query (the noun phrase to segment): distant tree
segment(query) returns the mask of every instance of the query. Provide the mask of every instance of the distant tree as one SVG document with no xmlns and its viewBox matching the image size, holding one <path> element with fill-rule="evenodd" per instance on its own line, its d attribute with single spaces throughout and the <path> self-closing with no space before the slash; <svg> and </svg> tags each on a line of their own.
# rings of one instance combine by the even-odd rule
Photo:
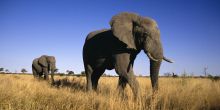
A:
<svg viewBox="0 0 220 110">
<path fill-rule="evenodd" d="M 28 71 L 24 68 L 22 68 L 21 71 L 23 73 L 27 72 Z"/>
<path fill-rule="evenodd" d="M 66 70 L 66 73 L 69 74 L 69 70 Z"/>
<path fill-rule="evenodd" d="M 9 73 L 9 70 L 7 69 L 4 71 L 7 73 Z"/>
<path fill-rule="evenodd" d="M 82 70 L 81 75 L 85 76 L 83 75 L 86 75 L 84 70 L 83 72 Z"/>
<path fill-rule="evenodd" d="M 70 75 L 74 75 L 74 72 L 73 71 L 69 71 L 68 74 Z"/>
<path fill-rule="evenodd" d="M 175 78 L 179 76 L 173 72 L 172 75 L 173 78 Z"/>
<path fill-rule="evenodd" d="M 4 68 L 0 68 L 0 72 L 3 72 L 4 70 Z"/>
</svg>

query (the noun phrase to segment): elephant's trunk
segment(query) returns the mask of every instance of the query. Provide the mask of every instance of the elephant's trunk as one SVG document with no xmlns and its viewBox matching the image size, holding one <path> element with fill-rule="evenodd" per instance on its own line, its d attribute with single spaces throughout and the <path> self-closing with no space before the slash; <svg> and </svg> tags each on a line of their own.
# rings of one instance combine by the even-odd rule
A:
<svg viewBox="0 0 220 110">
<path fill-rule="evenodd" d="M 158 90 L 158 78 L 161 62 L 163 60 L 157 61 L 150 60 L 150 75 L 152 87 L 154 92 Z"/>
<path fill-rule="evenodd" d="M 50 64 L 51 75 L 52 85 L 54 82 L 54 76 L 55 68 L 56 70 L 55 64 Z"/>
</svg>

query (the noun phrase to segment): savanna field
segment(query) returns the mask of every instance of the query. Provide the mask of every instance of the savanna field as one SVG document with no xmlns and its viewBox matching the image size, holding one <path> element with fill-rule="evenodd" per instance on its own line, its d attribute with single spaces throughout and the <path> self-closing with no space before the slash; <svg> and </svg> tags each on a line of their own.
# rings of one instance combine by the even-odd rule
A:
<svg viewBox="0 0 220 110">
<path fill-rule="evenodd" d="M 34 79 L 32 75 L 23 75 L 1 74 L 0 77 L 0 100 L 1 106 L 5 106 L 9 105 L 10 110 L 34 110 L 38 109 L 45 110 L 91 110 L 95 109 L 102 110 L 143 110 L 150 109 L 173 110 L 209 110 L 211 109 L 216 110 L 220 110 L 220 81 L 215 81 L 205 78 L 159 78 L 159 90 L 156 95 L 152 95 L 152 92 L 150 80 L 148 77 L 137 77 L 140 84 L 141 94 L 141 98 L 138 103 L 133 101 L 133 95 L 131 90 L 128 85 L 125 91 L 126 95 L 123 99 L 118 95 L 117 87 L 118 77 L 101 77 L 99 84 L 99 88 L 98 92 L 86 92 L 85 87 L 86 83 L 86 79 L 82 76 L 78 77 L 74 76 L 55 76 L 56 81 L 56 85 L 52 87 L 49 82 L 41 80 Z"/>
</svg>

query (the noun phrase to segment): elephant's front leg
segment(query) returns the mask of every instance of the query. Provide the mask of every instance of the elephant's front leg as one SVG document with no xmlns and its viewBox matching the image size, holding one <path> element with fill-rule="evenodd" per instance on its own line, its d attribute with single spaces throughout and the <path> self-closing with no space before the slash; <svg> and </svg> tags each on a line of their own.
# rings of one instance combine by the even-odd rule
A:
<svg viewBox="0 0 220 110">
<path fill-rule="evenodd" d="M 139 85 L 138 81 L 137 81 L 133 71 L 133 63 L 134 59 L 130 59 L 133 58 L 130 53 L 122 53 L 124 54 L 119 54 L 115 56 L 115 69 L 117 73 L 121 78 L 121 82 L 119 80 L 119 85 L 120 85 L 122 89 L 124 89 L 123 85 L 124 87 L 126 83 L 125 81 L 127 81 L 127 82 L 130 86 L 134 95 L 134 100 L 136 101 L 140 98 L 140 94 Z M 121 83 L 122 81 L 124 83 Z"/>
<path fill-rule="evenodd" d="M 51 77 L 52 85 L 56 84 L 55 83 L 54 78 L 54 72 L 51 72 Z"/>
<path fill-rule="evenodd" d="M 120 96 L 124 99 L 126 96 L 125 91 L 124 90 L 127 84 L 127 82 L 126 78 L 122 77 L 124 76 L 119 76 L 118 87 L 117 88 Z"/>
<path fill-rule="evenodd" d="M 44 78 L 44 79 L 49 80 L 48 71 L 48 69 L 47 68 L 43 68 Z"/>
<path fill-rule="evenodd" d="M 153 89 L 153 93 L 157 92 L 158 88 L 158 84 L 159 86 L 158 82 L 158 78 L 161 62 L 162 61 L 154 61 L 150 60 L 150 75 L 152 87 Z"/>
</svg>

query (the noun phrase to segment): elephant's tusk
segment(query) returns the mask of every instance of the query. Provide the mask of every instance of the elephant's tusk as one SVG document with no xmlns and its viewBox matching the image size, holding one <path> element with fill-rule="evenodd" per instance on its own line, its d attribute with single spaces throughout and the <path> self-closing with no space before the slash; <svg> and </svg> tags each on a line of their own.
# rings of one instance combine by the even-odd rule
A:
<svg viewBox="0 0 220 110">
<path fill-rule="evenodd" d="M 159 61 L 157 59 L 153 58 L 149 52 L 146 52 L 147 56 L 152 60 L 155 61 Z"/>
<path fill-rule="evenodd" d="M 174 63 L 175 62 L 165 57 L 163 57 L 163 61 L 164 60 L 170 63 Z"/>
</svg>

